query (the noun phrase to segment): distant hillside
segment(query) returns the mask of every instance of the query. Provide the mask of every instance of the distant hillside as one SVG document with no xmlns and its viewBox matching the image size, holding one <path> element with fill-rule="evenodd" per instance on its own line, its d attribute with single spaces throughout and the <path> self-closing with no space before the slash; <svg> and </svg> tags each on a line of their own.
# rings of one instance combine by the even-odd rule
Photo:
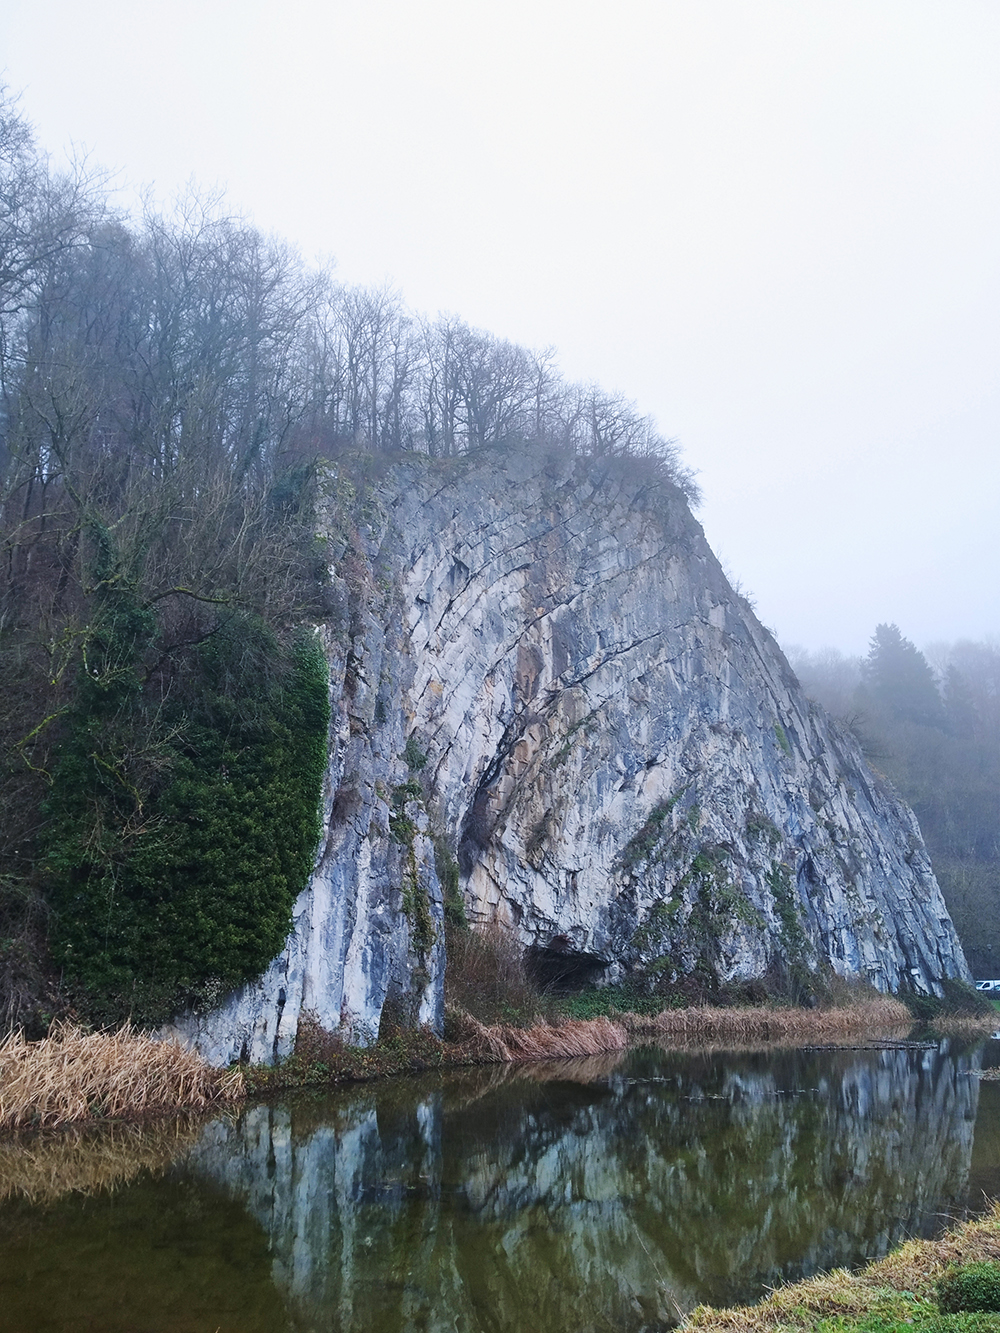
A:
<svg viewBox="0 0 1000 1333">
<path fill-rule="evenodd" d="M 934 646 L 931 662 L 891 624 L 878 626 L 866 659 L 850 659 L 835 653 L 793 654 L 792 663 L 808 694 L 852 726 L 872 763 L 888 775 L 917 813 L 936 874 L 973 970 L 978 977 L 1000 978 L 1000 644 L 966 641 Z"/>
</svg>

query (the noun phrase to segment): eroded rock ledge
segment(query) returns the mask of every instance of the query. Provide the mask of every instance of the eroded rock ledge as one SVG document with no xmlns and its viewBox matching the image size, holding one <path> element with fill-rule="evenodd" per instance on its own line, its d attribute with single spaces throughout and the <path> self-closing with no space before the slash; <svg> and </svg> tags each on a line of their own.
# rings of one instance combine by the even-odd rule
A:
<svg viewBox="0 0 1000 1333">
<path fill-rule="evenodd" d="M 344 475 L 330 477 L 327 515 L 342 619 L 326 633 L 333 711 L 324 836 L 312 882 L 299 898 L 289 943 L 259 983 L 235 993 L 213 1014 L 183 1019 L 178 1027 L 212 1060 L 275 1058 L 289 1051 L 302 1010 L 362 1041 L 375 1035 L 386 1003 L 398 1020 L 440 1027 L 443 1015 L 443 869 L 456 863 L 469 918 L 506 922 L 541 965 L 613 981 L 635 969 L 674 977 L 705 969 L 724 982 L 782 973 L 803 983 L 823 964 L 884 989 L 938 990 L 941 978 L 970 976 L 912 813 L 885 781 L 865 764 L 855 741 L 806 699 L 774 640 L 728 583 L 680 493 L 640 460 L 571 459 L 522 449 L 441 463 L 418 459 L 392 468 L 362 496 Z"/>
</svg>

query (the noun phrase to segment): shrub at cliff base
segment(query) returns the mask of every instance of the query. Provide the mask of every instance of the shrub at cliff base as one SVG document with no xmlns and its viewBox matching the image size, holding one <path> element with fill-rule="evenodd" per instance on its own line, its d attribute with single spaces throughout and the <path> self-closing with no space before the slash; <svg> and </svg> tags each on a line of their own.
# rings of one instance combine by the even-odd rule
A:
<svg viewBox="0 0 1000 1333">
<path fill-rule="evenodd" d="M 941 985 L 944 994 L 940 997 L 925 994 L 905 993 L 901 995 L 913 1017 L 921 1023 L 938 1026 L 944 1021 L 961 1026 L 961 1020 L 967 1020 L 973 1023 L 984 1020 L 995 1021 L 996 1011 L 987 995 L 965 982 L 955 978 L 942 978 Z"/>
<path fill-rule="evenodd" d="M 283 646 L 261 620 L 234 615 L 199 644 L 177 697 L 152 698 L 143 681 L 156 646 L 156 621 L 152 613 L 118 590 L 108 597 L 82 665 L 47 804 L 44 869 L 55 920 L 51 949 L 78 1010 L 103 1026 L 127 1019 L 147 1025 L 163 1021 L 186 1005 L 209 1005 L 228 990 L 260 974 L 281 948 L 290 927 L 292 904 L 308 878 L 319 833 L 318 805 L 325 760 L 328 710 L 326 662 L 314 641 L 303 636 Z"/>
<path fill-rule="evenodd" d="M 937 1283 L 938 1304 L 942 1312 L 948 1313 L 971 1312 L 1000 1312 L 1000 1263 L 989 1261 L 981 1261 L 973 1263 L 960 1265 L 948 1271 Z"/>
<path fill-rule="evenodd" d="M 449 1010 L 466 1012 L 481 1024 L 511 1024 L 529 1025 L 539 1016 L 553 1017 L 556 1007 L 551 996 L 545 995 L 534 983 L 526 966 L 523 946 L 510 932 L 493 923 L 472 929 L 448 923 L 446 927 L 446 943 L 447 965 L 444 984 L 446 1004 Z"/>
<path fill-rule="evenodd" d="M 245 1090 L 240 1070 L 218 1070 L 208 1065 L 199 1055 L 173 1041 L 157 1041 L 126 1026 L 116 1032 L 87 1033 L 71 1025 L 61 1025 L 47 1039 L 28 1043 L 20 1032 L 10 1033 L 0 1046 L 0 1131 L 45 1127 L 97 1119 L 134 1118 L 147 1114 L 203 1109 L 241 1099 Z"/>
</svg>

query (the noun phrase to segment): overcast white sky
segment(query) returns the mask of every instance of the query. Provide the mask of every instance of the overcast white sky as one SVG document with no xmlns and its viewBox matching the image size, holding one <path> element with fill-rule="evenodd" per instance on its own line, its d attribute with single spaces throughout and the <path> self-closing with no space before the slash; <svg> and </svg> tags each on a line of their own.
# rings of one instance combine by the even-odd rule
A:
<svg viewBox="0 0 1000 1333">
<path fill-rule="evenodd" d="M 53 156 L 75 141 L 130 182 L 169 196 L 189 179 L 227 185 L 230 201 L 313 256 L 334 256 L 342 280 L 395 283 L 413 308 L 447 312 L 533 347 L 556 346 L 565 373 L 625 392 L 679 441 L 706 494 L 700 515 L 712 544 L 783 642 L 863 651 L 877 621 L 893 620 L 916 642 L 1000 633 L 1000 4 L 992 0 L 364 0 L 5 0 L 0 18 L 0 69 Z"/>
</svg>

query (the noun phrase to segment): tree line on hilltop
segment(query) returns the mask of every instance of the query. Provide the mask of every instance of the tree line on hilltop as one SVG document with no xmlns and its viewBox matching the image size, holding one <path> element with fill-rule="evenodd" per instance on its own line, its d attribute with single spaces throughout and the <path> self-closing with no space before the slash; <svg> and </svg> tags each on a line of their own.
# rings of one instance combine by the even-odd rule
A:
<svg viewBox="0 0 1000 1333">
<path fill-rule="evenodd" d="M 445 460 L 523 440 L 587 458 L 638 458 L 694 501 L 694 479 L 652 421 L 621 396 L 563 379 L 551 351 L 534 352 L 450 318 L 415 315 L 391 289 L 349 287 L 210 199 L 187 195 L 168 216 L 149 207 L 137 218 L 115 209 L 108 179 L 84 169 L 53 173 L 13 100 L 0 93 L 0 853 L 0 1025 L 38 1029 L 69 1008 L 94 1021 L 159 1021 L 184 1004 L 204 1005 L 263 969 L 282 943 L 315 846 L 327 723 L 326 669 L 312 627 L 330 620 L 329 557 L 313 522 L 318 459 L 355 471 L 407 454 Z M 857 730 L 869 754 L 915 807 L 950 909 L 977 975 L 1000 974 L 1000 648 L 959 642 L 926 658 L 892 626 L 879 626 L 866 659 L 799 653 L 792 661 L 807 691 Z"/>
<path fill-rule="evenodd" d="M 535 353 L 450 317 L 420 318 L 391 289 L 347 287 L 212 200 L 189 195 L 168 216 L 150 207 L 136 218 L 115 209 L 108 179 L 88 170 L 52 171 L 13 99 L 0 91 L 0 770 L 0 1020 L 38 1026 L 68 1006 L 95 1021 L 157 1021 L 185 1003 L 204 1004 L 261 970 L 281 945 L 315 845 L 327 713 L 324 667 L 311 627 L 330 617 L 328 553 L 316 538 L 313 507 L 317 458 L 345 470 L 410 452 L 441 460 L 522 440 L 588 457 L 639 457 L 692 500 L 696 488 L 671 443 L 623 397 L 563 379 L 550 351 Z"/>
<path fill-rule="evenodd" d="M 806 692 L 856 732 L 871 763 L 891 779 L 917 814 L 937 877 L 975 976 L 1000 979 L 1000 644 L 968 641 L 935 645 L 922 654 L 892 623 L 878 625 L 865 657 L 850 657 L 829 649 L 814 654 L 792 649 L 790 660 Z"/>
</svg>

